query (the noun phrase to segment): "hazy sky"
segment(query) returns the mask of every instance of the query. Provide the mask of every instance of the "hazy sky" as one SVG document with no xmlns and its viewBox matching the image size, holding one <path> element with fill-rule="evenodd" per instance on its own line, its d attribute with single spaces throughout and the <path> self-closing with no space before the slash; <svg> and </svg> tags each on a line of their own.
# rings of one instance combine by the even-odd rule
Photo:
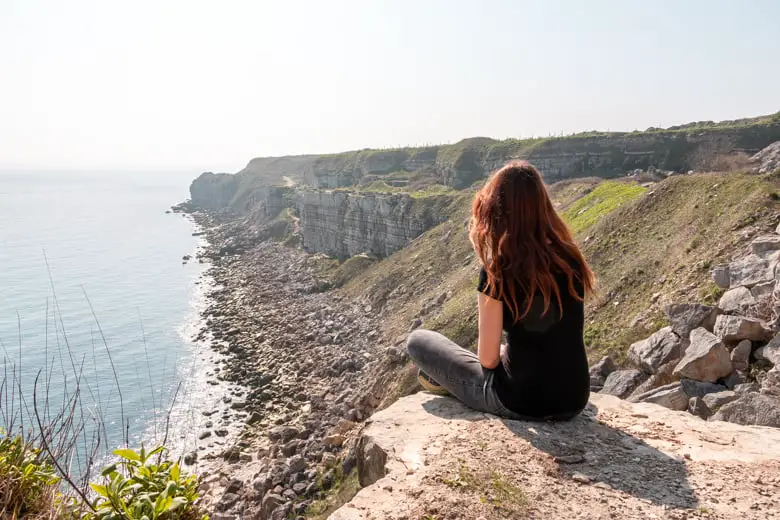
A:
<svg viewBox="0 0 780 520">
<path fill-rule="evenodd" d="M 700 120 L 719 120 L 780 111 L 780 1 L 646 0 L 497 1 L 413 0 L 298 1 L 164 0 L 0 0 L 0 168 L 101 169 L 194 169 L 235 172 L 254 156 L 343 151 L 356 148 L 451 142 L 470 136 L 525 137 L 594 129 L 629 130 Z"/>
</svg>

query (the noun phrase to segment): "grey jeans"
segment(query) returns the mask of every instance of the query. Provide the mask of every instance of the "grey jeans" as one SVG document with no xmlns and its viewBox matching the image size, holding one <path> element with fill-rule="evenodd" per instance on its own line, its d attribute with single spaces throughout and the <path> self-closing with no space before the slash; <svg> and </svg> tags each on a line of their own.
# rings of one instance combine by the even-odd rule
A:
<svg viewBox="0 0 780 520">
<path fill-rule="evenodd" d="M 441 334 L 426 330 L 415 330 L 408 336 L 407 349 L 410 357 L 420 369 L 467 406 L 476 410 L 493 414 L 512 419 L 519 419 L 523 417 L 507 409 L 500 401 L 493 385 L 494 371 L 483 367 L 476 354 L 460 346 Z"/>
</svg>

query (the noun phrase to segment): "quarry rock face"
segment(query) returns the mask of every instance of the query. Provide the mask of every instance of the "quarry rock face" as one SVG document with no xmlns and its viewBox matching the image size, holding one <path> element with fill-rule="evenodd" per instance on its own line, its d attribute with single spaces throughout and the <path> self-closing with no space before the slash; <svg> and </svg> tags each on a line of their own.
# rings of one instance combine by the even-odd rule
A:
<svg viewBox="0 0 780 520">
<path fill-rule="evenodd" d="M 442 221 L 436 209 L 437 204 L 436 198 L 415 199 L 407 195 L 362 194 L 337 191 L 303 191 L 298 192 L 296 201 L 304 247 L 307 251 L 324 253 L 342 259 L 364 253 L 370 253 L 379 257 L 385 257 L 404 247 L 413 239 Z M 449 199 L 445 197 L 437 203 L 445 203 Z"/>
<path fill-rule="evenodd" d="M 387 454 L 382 477 L 361 489 L 354 498 L 331 515 L 331 520 L 410 519 L 436 514 L 443 518 L 539 518 L 560 519 L 583 518 L 689 518 L 692 511 L 706 511 L 715 518 L 769 519 L 776 509 L 780 480 L 780 430 L 718 422 L 706 422 L 694 416 L 647 403 L 628 403 L 612 396 L 593 394 L 588 408 L 574 420 L 556 423 L 507 420 L 471 410 L 452 398 L 420 393 L 402 398 L 375 415 L 362 433 L 373 447 L 368 457 L 375 461 L 378 450 Z"/>
</svg>

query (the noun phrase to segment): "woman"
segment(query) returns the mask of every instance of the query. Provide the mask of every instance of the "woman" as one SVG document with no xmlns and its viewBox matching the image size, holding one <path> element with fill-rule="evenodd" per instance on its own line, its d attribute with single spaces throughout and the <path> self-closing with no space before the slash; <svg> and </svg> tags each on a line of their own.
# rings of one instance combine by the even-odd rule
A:
<svg viewBox="0 0 780 520">
<path fill-rule="evenodd" d="M 508 164 L 495 173 L 474 199 L 470 238 L 481 265 L 478 289 L 479 330 L 477 355 L 435 332 L 420 329 L 410 334 L 407 346 L 409 354 L 420 370 L 420 381 L 426 389 L 439 393 L 450 393 L 472 408 L 510 418 L 567 420 L 584 410 L 589 396 L 589 373 L 583 339 L 583 300 L 594 288 L 594 277 L 565 224 L 556 212 L 539 173 L 532 165 L 524 162 Z M 501 345 L 502 329 L 507 332 L 508 345 Z"/>
</svg>

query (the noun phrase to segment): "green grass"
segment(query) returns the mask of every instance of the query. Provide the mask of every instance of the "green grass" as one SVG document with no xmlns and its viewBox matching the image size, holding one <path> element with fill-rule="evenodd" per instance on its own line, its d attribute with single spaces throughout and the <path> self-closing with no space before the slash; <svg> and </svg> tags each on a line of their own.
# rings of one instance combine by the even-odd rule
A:
<svg viewBox="0 0 780 520">
<path fill-rule="evenodd" d="M 492 505 L 503 516 L 514 518 L 519 514 L 526 512 L 529 506 L 529 500 L 525 492 L 511 481 L 507 476 L 498 471 L 483 469 L 476 471 L 468 467 L 465 463 L 461 462 L 452 476 L 441 480 L 446 486 L 459 491 L 478 495 L 481 502 Z"/>
<path fill-rule="evenodd" d="M 306 511 L 306 518 L 312 520 L 325 520 L 336 510 L 354 497 L 360 489 L 360 486 L 358 478 L 357 469 L 353 469 L 347 476 L 340 472 L 340 465 L 335 468 L 336 474 L 333 484 L 322 499 L 313 501 Z"/>
<path fill-rule="evenodd" d="M 593 225 L 623 205 L 640 197 L 648 190 L 644 187 L 628 182 L 606 181 L 599 184 L 589 193 L 573 203 L 564 211 L 562 215 L 574 233 L 579 233 Z"/>
</svg>

